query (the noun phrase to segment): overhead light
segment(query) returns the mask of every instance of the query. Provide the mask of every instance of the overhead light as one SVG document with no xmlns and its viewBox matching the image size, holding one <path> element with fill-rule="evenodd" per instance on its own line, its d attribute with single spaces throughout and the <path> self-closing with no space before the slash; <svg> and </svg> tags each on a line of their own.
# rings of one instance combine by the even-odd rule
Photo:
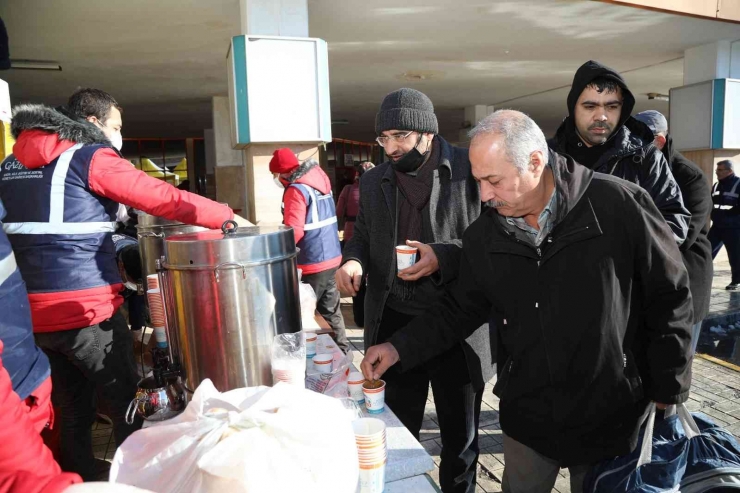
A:
<svg viewBox="0 0 740 493">
<path fill-rule="evenodd" d="M 42 70 L 61 71 L 62 69 L 61 65 L 57 62 L 50 61 L 32 60 L 15 60 L 11 59 L 11 69 L 32 70 Z"/>
<path fill-rule="evenodd" d="M 348 125 L 349 123 L 349 121 L 345 119 L 341 120 L 335 120 L 331 121 L 331 124 L 334 125 Z"/>
<path fill-rule="evenodd" d="M 662 94 L 658 93 L 647 93 L 648 98 L 649 100 L 668 101 L 670 100 L 669 95 Z"/>
</svg>

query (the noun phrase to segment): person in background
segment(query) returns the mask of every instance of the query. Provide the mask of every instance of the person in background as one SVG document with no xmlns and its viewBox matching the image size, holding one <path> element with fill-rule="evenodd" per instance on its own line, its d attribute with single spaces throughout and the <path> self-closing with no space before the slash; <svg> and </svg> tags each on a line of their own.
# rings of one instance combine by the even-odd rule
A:
<svg viewBox="0 0 740 493">
<path fill-rule="evenodd" d="M 680 189 L 684 205 L 691 215 L 686 239 L 679 247 L 684 263 L 689 275 L 690 287 L 693 303 L 692 352 L 695 352 L 702 324 L 709 311 L 710 298 L 713 275 L 712 248 L 708 236 L 710 215 L 712 211 L 712 197 L 706 176 L 699 167 L 675 149 L 672 138 L 668 131 L 667 119 L 659 112 L 652 109 L 636 114 L 635 118 L 648 126 L 655 136 L 653 144 L 662 151 Z"/>
<path fill-rule="evenodd" d="M 6 367 L 9 350 L 0 339 L 0 444 L 0 493 L 58 493 L 64 491 L 70 485 L 83 482 L 81 477 L 74 473 L 63 473 L 47 447 L 43 443 L 34 420 L 26 411 L 26 404 L 13 389 L 14 385 Z M 2 316 L 8 316 L 5 311 Z"/>
<path fill-rule="evenodd" d="M 335 272 L 341 261 L 341 248 L 338 235 L 336 210 L 331 192 L 331 184 L 329 178 L 319 165 L 317 161 L 310 159 L 300 163 L 294 153 L 288 148 L 282 148 L 275 151 L 269 164 L 269 168 L 277 185 L 284 189 L 282 205 L 283 223 L 293 228 L 297 247 L 300 249 L 298 256 L 298 268 L 302 270 L 301 281 L 309 284 L 314 290 L 317 300 L 317 310 L 334 332 L 337 344 L 346 354 L 350 349 L 340 305 L 340 296 L 335 280 Z"/>
<path fill-rule="evenodd" d="M 389 159 L 363 175 L 360 181 L 360 206 L 352 237 L 344 247 L 342 267 L 337 271 L 337 282 L 342 294 L 355 295 L 367 275 L 365 306 L 367 317 L 364 333 L 365 348 L 386 341 L 416 317 L 428 312 L 443 296 L 448 285 L 455 282 L 462 253 L 462 237 L 465 230 L 481 213 L 482 205 L 479 190 L 471 172 L 467 149 L 451 145 L 439 134 L 439 126 L 432 101 L 422 92 L 409 88 L 401 88 L 385 96 L 376 115 L 375 128 L 378 142 Z M 430 386 L 433 394 L 441 438 L 440 486 L 443 492 L 473 493 L 476 486 L 476 470 L 479 453 L 478 427 L 484 384 L 494 375 L 488 326 L 482 322 L 478 330 L 469 338 L 454 345 L 426 364 L 405 373 L 393 368 L 386 376 L 385 401 L 413 436 L 419 438 Z M 399 244 L 418 247 L 418 259 L 414 265 L 399 271 L 397 267 L 396 248 Z"/>
<path fill-rule="evenodd" d="M 340 220 L 343 220 L 344 231 L 343 244 L 346 244 L 352 237 L 354 229 L 354 225 L 359 210 L 360 192 L 359 181 L 363 174 L 375 167 L 372 162 L 367 161 L 360 163 L 357 167 L 357 172 L 353 183 L 344 187 L 340 195 L 337 205 L 337 215 Z M 364 301 L 367 281 L 363 280 L 359 290 L 353 298 L 353 313 L 355 325 L 360 328 L 364 328 Z"/>
<path fill-rule="evenodd" d="M 78 473 L 86 480 L 107 476 L 108 463 L 94 461 L 91 426 L 96 414 L 96 395 L 102 412 L 112 420 L 115 443 L 119 445 L 142 423 L 126 424 L 124 415 L 136 392 L 138 377 L 135 366 L 131 331 L 119 311 L 124 284 L 119 270 L 113 238 L 120 204 L 173 220 L 215 229 L 231 218 L 241 225 L 251 224 L 227 207 L 194 194 L 184 192 L 133 167 L 120 155 L 122 119 L 121 107 L 112 96 L 98 89 L 80 89 L 71 96 L 64 112 L 42 105 L 22 105 L 15 107 L 11 127 L 16 143 L 0 169 L 0 196 L 7 211 L 3 229 L 10 239 L 20 271 L 27 285 L 36 343 L 49 358 L 53 388 L 51 401 L 59 411 L 60 461 L 64 470 Z"/>
<path fill-rule="evenodd" d="M 712 259 L 716 256 L 724 244 L 731 268 L 731 283 L 725 289 L 731 291 L 740 291 L 740 177 L 734 174 L 734 163 L 730 160 L 724 160 L 717 163 L 716 168 L 716 175 L 718 180 L 713 186 L 711 191 L 713 204 L 713 208 L 711 216 L 712 225 L 708 235 L 712 249 Z"/>
<path fill-rule="evenodd" d="M 641 418 L 650 400 L 660 408 L 687 401 L 691 380 L 691 300 L 687 274 L 672 233 L 647 192 L 633 183 L 584 168 L 572 159 L 549 150 L 542 130 L 527 116 L 517 111 L 500 110 L 483 119 L 471 132 L 470 161 L 483 200 L 492 204 L 465 232 L 457 282 L 425 315 L 418 317 L 384 343 L 367 349 L 361 368 L 366 378 L 378 379 L 397 363 L 405 373 L 453 347 L 489 318 L 495 320 L 499 368 L 494 392 L 499 398 L 505 465 L 501 489 L 507 493 L 552 491 L 561 467 L 569 467 L 572 493 L 583 492 L 583 481 L 593 463 L 630 453 L 636 447 Z"/>
<path fill-rule="evenodd" d="M 580 164 L 594 171 L 613 175 L 639 185 L 648 192 L 673 232 L 679 246 L 686 239 L 690 215 L 683 204 L 680 190 L 663 155 L 653 144 L 653 135 L 647 126 L 630 116 L 636 100 L 625 81 L 618 72 L 595 61 L 588 61 L 576 71 L 567 100 L 569 114 L 558 129 L 555 136 L 548 142 L 551 148 L 561 154 L 567 154 Z"/>
<path fill-rule="evenodd" d="M 26 287 L 17 264 L 10 242 L 4 231 L 0 228 L 0 343 L 5 345 L 4 364 L 4 372 L 9 375 L 13 390 L 21 399 L 22 407 L 38 434 L 52 423 L 53 414 L 51 400 L 52 385 L 50 365 L 47 357 L 34 341 L 32 320 Z M 5 209 L 0 199 L 0 226 L 5 216 Z"/>
</svg>

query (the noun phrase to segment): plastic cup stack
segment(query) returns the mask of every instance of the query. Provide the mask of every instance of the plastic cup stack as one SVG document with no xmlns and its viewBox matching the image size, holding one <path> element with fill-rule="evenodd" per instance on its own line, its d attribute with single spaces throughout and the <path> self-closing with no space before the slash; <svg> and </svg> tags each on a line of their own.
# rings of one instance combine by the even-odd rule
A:
<svg viewBox="0 0 740 493">
<path fill-rule="evenodd" d="M 383 421 L 373 418 L 362 418 L 353 422 L 353 426 L 358 453 L 360 472 L 360 493 L 383 493 L 385 482 L 385 468 L 387 460 L 386 433 L 386 427 Z"/>
<path fill-rule="evenodd" d="M 157 274 L 152 274 L 147 276 L 146 280 L 147 284 L 147 290 L 152 289 L 158 289 L 160 288 L 159 283 L 159 275 Z"/>
<path fill-rule="evenodd" d="M 155 338 L 157 342 L 157 347 L 167 347 L 167 341 L 165 327 L 165 321 L 164 308 L 160 288 L 152 289 L 151 288 L 147 290 L 147 297 L 149 305 L 150 317 L 154 331 Z M 147 282 L 148 284 L 150 282 L 148 277 Z"/>
<path fill-rule="evenodd" d="M 279 382 L 283 382 L 303 388 L 305 388 L 306 359 L 301 360 L 295 359 L 297 360 L 273 360 L 272 368 L 273 382 L 273 386 Z"/>
</svg>

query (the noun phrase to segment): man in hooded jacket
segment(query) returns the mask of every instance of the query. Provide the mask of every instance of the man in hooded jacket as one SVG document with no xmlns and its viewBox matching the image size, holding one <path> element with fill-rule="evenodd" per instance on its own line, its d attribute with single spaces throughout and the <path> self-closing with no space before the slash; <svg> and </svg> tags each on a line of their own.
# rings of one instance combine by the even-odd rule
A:
<svg viewBox="0 0 740 493">
<path fill-rule="evenodd" d="M 713 274 L 712 247 L 708 237 L 709 229 L 709 219 L 713 206 L 711 193 L 706 176 L 699 167 L 675 149 L 671 136 L 668 132 L 668 124 L 666 118 L 660 113 L 654 110 L 646 110 L 634 116 L 648 126 L 655 136 L 654 145 L 662 151 L 680 188 L 685 206 L 691 214 L 687 239 L 681 244 L 680 249 L 689 278 L 694 310 L 692 332 L 692 352 L 695 352 L 703 319 L 708 315 Z"/>
<path fill-rule="evenodd" d="M 676 242 L 680 245 L 686 240 L 689 228 L 690 214 L 684 206 L 680 190 L 664 156 L 653 143 L 653 135 L 648 126 L 630 116 L 636 102 L 625 81 L 618 72 L 595 61 L 588 61 L 577 70 L 567 100 L 569 114 L 548 144 L 556 152 L 569 155 L 577 162 L 594 171 L 609 174 L 637 184 L 648 192 L 673 232 Z"/>
</svg>

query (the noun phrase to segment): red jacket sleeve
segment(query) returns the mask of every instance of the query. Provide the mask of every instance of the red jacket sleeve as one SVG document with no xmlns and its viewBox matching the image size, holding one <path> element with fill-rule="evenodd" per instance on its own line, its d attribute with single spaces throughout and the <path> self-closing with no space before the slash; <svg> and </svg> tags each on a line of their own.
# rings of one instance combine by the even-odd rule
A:
<svg viewBox="0 0 740 493">
<path fill-rule="evenodd" d="M 95 193 L 153 215 L 185 223 L 218 230 L 226 220 L 234 219 L 233 211 L 229 207 L 192 193 L 179 190 L 175 187 L 161 180 L 148 176 L 145 172 L 135 169 L 131 163 L 119 157 L 112 149 L 102 148 L 93 155 L 89 171 L 89 188 Z"/>
<path fill-rule="evenodd" d="M 0 359 L 0 445 L 0 493 L 53 493 L 60 492 L 70 484 L 83 482 L 78 475 L 62 473 L 60 467 L 54 460 L 51 452 L 45 445 L 22 406 L 20 398 L 13 390 L 9 374 L 4 368 Z M 0 354 L 3 347 L 0 340 Z"/>
<path fill-rule="evenodd" d="M 304 197 L 298 188 L 294 187 L 288 187 L 285 192 L 283 199 L 284 209 L 284 217 L 283 224 L 292 227 L 294 231 L 296 245 L 301 240 L 304 235 L 304 229 L 307 207 Z"/>
</svg>

